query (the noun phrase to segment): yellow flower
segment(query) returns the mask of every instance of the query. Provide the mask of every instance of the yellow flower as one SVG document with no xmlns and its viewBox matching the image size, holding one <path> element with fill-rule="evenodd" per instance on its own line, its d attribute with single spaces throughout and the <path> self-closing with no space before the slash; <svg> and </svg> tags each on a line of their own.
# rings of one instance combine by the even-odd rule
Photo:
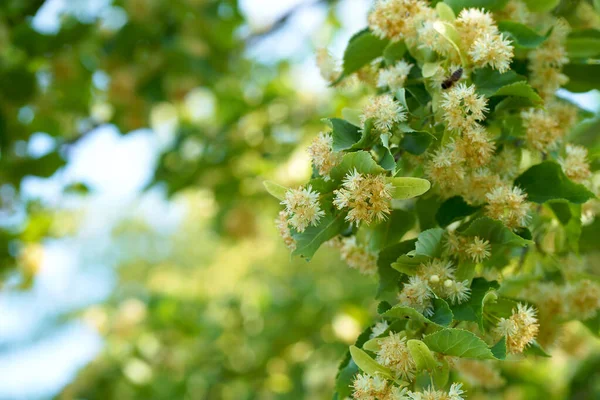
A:
<svg viewBox="0 0 600 400">
<path fill-rule="evenodd" d="M 477 236 L 475 236 L 472 241 L 466 245 L 466 252 L 471 258 L 474 262 L 479 263 L 491 255 L 491 246 L 489 241 L 482 239 Z"/>
<path fill-rule="evenodd" d="M 411 380 L 414 377 L 416 366 L 406 344 L 406 338 L 398 333 L 390 333 L 389 336 L 383 338 L 378 341 L 380 348 L 377 352 L 376 361 L 382 365 L 390 368 L 398 377 Z"/>
<path fill-rule="evenodd" d="M 442 94 L 441 108 L 444 112 L 443 117 L 447 124 L 449 129 L 463 131 L 477 129 L 477 122 L 485 119 L 484 113 L 488 111 L 487 104 L 487 100 L 484 96 L 476 94 L 474 85 L 467 86 L 465 83 L 459 83 Z"/>
<path fill-rule="evenodd" d="M 526 194 L 520 188 L 503 185 L 496 188 L 486 195 L 488 203 L 486 207 L 486 214 L 491 218 L 499 220 L 510 228 L 518 228 L 526 225 L 529 219 L 530 204 L 526 202 Z"/>
<path fill-rule="evenodd" d="M 512 315 L 507 319 L 501 318 L 494 330 L 497 336 L 506 337 L 507 345 L 507 352 L 515 354 L 522 353 L 525 347 L 535 339 L 539 330 L 539 326 L 535 309 L 529 306 L 519 303 L 516 310 L 512 309 Z"/>
<path fill-rule="evenodd" d="M 429 9 L 424 1 L 418 0 L 380 0 L 375 3 L 373 10 L 368 17 L 369 27 L 374 34 L 382 38 L 388 38 L 395 41 L 403 39 L 416 39 L 418 23 L 426 17 Z"/>
<path fill-rule="evenodd" d="M 309 184 L 306 188 L 291 189 L 286 192 L 285 197 L 281 204 L 286 206 L 285 211 L 289 224 L 299 232 L 302 232 L 310 225 L 316 226 L 321 218 L 326 213 L 320 209 L 319 198 L 319 193 L 313 190 Z"/>
<path fill-rule="evenodd" d="M 357 243 L 355 235 L 347 238 L 343 238 L 340 250 L 341 259 L 346 262 L 350 268 L 356 269 L 365 275 L 374 275 L 377 271 L 377 255 L 371 252 L 364 246 Z"/>
<path fill-rule="evenodd" d="M 489 65 L 492 68 L 497 70 L 501 73 L 508 71 L 513 57 L 513 47 L 507 39 L 506 40 L 502 34 L 494 34 L 484 33 L 474 41 L 469 51 L 470 56 L 477 67 L 481 68 Z"/>
<path fill-rule="evenodd" d="M 566 175 L 572 180 L 579 183 L 582 183 L 589 179 L 591 175 L 590 166 L 587 160 L 588 150 L 584 147 L 575 145 L 567 144 L 565 151 L 566 155 L 565 157 L 560 157 L 558 161 L 561 165 Z"/>
<path fill-rule="evenodd" d="M 373 118 L 373 123 L 375 128 L 383 133 L 389 132 L 393 125 L 399 122 L 406 121 L 407 118 L 405 109 L 399 102 L 395 101 L 391 95 L 386 94 L 384 95 L 371 97 L 363 109 L 363 112 L 361 116 L 361 123 L 364 124 L 366 120 Z"/>
</svg>

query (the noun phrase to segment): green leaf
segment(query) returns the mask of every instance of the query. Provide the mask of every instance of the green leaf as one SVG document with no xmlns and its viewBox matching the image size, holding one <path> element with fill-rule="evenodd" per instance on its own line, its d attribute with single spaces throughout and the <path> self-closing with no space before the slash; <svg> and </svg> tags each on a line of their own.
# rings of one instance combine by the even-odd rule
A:
<svg viewBox="0 0 600 400">
<path fill-rule="evenodd" d="M 455 14 L 451 7 L 445 3 L 444 2 L 440 2 L 438 3 L 437 3 L 435 8 L 441 20 L 443 21 L 452 23 L 456 18 Z"/>
<path fill-rule="evenodd" d="M 600 337 L 600 311 L 598 311 L 595 316 L 586 320 L 582 321 L 582 322 L 590 331 L 593 334 L 597 337 Z"/>
<path fill-rule="evenodd" d="M 560 2 L 560 0 L 524 0 L 525 3 L 530 11 L 537 12 L 543 12 L 553 10 Z"/>
<path fill-rule="evenodd" d="M 263 182 L 263 184 L 268 193 L 280 200 L 284 200 L 286 192 L 288 191 L 288 188 L 287 188 L 272 181 L 267 180 Z"/>
<path fill-rule="evenodd" d="M 350 40 L 343 56 L 343 72 L 342 77 L 346 77 L 372 61 L 373 60 L 383 55 L 384 50 L 389 42 L 387 39 L 380 39 L 367 29 L 365 29 L 355 34 Z"/>
<path fill-rule="evenodd" d="M 398 257 L 398 258 L 395 262 L 391 264 L 391 268 L 407 275 L 412 276 L 416 274 L 416 271 L 420 264 L 424 263 L 428 261 L 430 257 L 422 255 L 412 255 L 406 254 Z"/>
<path fill-rule="evenodd" d="M 523 352 L 524 355 L 532 355 L 539 356 L 547 358 L 551 357 L 541 346 L 538 342 L 534 340 L 526 346 Z"/>
<path fill-rule="evenodd" d="M 416 239 L 412 239 L 389 246 L 383 249 L 379 254 L 377 263 L 379 276 L 379 285 L 377 291 L 377 298 L 379 298 L 383 292 L 398 292 L 398 284 L 402 274 L 390 266 L 401 256 L 414 249 L 414 244 L 416 243 Z"/>
<path fill-rule="evenodd" d="M 396 177 L 392 178 L 389 178 L 386 180 L 394 186 L 393 199 L 408 199 L 416 197 L 421 195 L 425 193 L 430 189 L 431 185 L 429 181 L 425 179 L 410 177 Z"/>
<path fill-rule="evenodd" d="M 519 75 L 515 71 L 510 70 L 502 74 L 488 67 L 486 68 L 478 69 L 474 71 L 472 79 L 477 88 L 477 92 L 487 97 L 489 97 L 495 93 L 501 88 L 507 85 L 517 82 L 526 80 L 526 77 Z"/>
<path fill-rule="evenodd" d="M 435 137 L 429 133 L 424 131 L 414 131 L 410 132 L 405 132 L 403 136 L 399 145 L 403 149 L 407 151 L 407 152 L 415 155 L 419 155 L 423 153 L 428 149 Z"/>
<path fill-rule="evenodd" d="M 600 55 L 600 38 L 596 37 L 569 37 L 566 42 L 567 51 L 570 58 L 592 58 Z"/>
<path fill-rule="evenodd" d="M 496 359 L 503 360 L 506 358 L 507 350 L 506 337 L 502 337 L 491 349 L 492 354 L 493 354 Z"/>
<path fill-rule="evenodd" d="M 568 202 L 564 200 L 552 200 L 547 202 L 548 204 L 561 224 L 563 225 L 567 225 L 573 216 Z"/>
<path fill-rule="evenodd" d="M 407 346 L 411 356 L 415 362 L 417 370 L 420 371 L 424 370 L 432 372 L 438 365 L 433 356 L 426 344 L 419 340 L 412 339 L 407 341 Z"/>
<path fill-rule="evenodd" d="M 433 28 L 442 36 L 449 41 L 459 55 L 461 59 L 463 65 L 466 65 L 464 54 L 460 51 L 461 45 L 461 39 L 455 27 L 451 23 L 440 21 L 434 21 Z"/>
<path fill-rule="evenodd" d="M 537 165 L 532 166 L 515 180 L 515 185 L 519 186 L 527 193 L 529 202 L 543 203 L 550 200 L 561 199 L 567 200 L 573 203 L 581 204 L 596 196 L 585 187 L 586 186 L 572 182 L 564 173 L 558 163 L 551 161 L 545 161 Z"/>
<path fill-rule="evenodd" d="M 384 318 L 388 318 L 403 319 L 411 320 L 421 325 L 428 324 L 432 324 L 436 326 L 441 327 L 441 325 L 435 323 L 427 318 L 422 314 L 413 308 L 399 305 L 396 305 L 382 315 Z"/>
<path fill-rule="evenodd" d="M 350 346 L 349 350 L 352 358 L 358 367 L 364 372 L 372 376 L 380 375 L 384 377 L 389 379 L 394 380 L 394 376 L 390 369 L 379 364 L 369 356 L 366 352 L 355 346 Z"/>
<path fill-rule="evenodd" d="M 474 279 L 471 284 L 471 294 L 469 300 L 463 303 L 455 305 L 451 308 L 455 318 L 462 321 L 473 321 L 478 323 L 483 332 L 483 311 L 484 299 L 487 294 L 499 288 L 498 282 L 494 281 L 488 281 L 483 278 L 479 277 Z"/>
<path fill-rule="evenodd" d="M 390 42 L 385 48 L 383 52 L 383 56 L 385 61 L 386 61 L 387 65 L 393 65 L 400 61 L 403 57 L 406 52 L 407 48 L 403 41 L 398 41 L 394 42 Z"/>
<path fill-rule="evenodd" d="M 423 337 L 423 342 L 433 351 L 447 355 L 465 358 L 484 360 L 485 359 L 495 359 L 493 353 L 484 341 L 471 332 L 464 330 L 447 328 Z"/>
<path fill-rule="evenodd" d="M 497 10 L 503 9 L 508 2 L 508 0 L 445 0 L 444 3 L 448 4 L 454 11 L 455 13 L 459 13 L 462 9 L 467 8 L 485 8 L 492 11 Z"/>
<path fill-rule="evenodd" d="M 464 218 L 472 214 L 481 208 L 480 206 L 477 207 L 469 205 L 461 196 L 456 196 L 448 199 L 442 203 L 435 216 L 436 220 L 440 226 L 445 227 L 456 221 Z"/>
<path fill-rule="evenodd" d="M 348 153 L 343 156 L 340 164 L 332 169 L 330 176 L 335 180 L 340 180 L 355 169 L 360 173 L 365 174 L 380 174 L 386 172 L 382 167 L 378 165 L 369 153 L 365 151 L 356 151 L 358 152 Z"/>
<path fill-rule="evenodd" d="M 425 255 L 431 257 L 439 257 L 441 254 L 443 249 L 441 241 L 443 235 L 445 231 L 441 228 L 434 228 L 421 232 L 418 236 L 417 241 L 415 245 L 415 255 Z"/>
<path fill-rule="evenodd" d="M 367 351 L 376 352 L 380 350 L 380 338 L 373 338 L 364 343 L 362 347 L 363 349 Z"/>
<path fill-rule="evenodd" d="M 416 223 L 416 218 L 414 214 L 400 209 L 394 209 L 386 220 L 378 224 L 373 228 L 371 236 L 371 248 L 375 250 L 381 249 L 399 241 Z"/>
<path fill-rule="evenodd" d="M 433 315 L 429 319 L 433 322 L 439 325 L 444 326 L 449 326 L 453 320 L 454 316 L 447 302 L 439 298 L 434 298 L 432 304 L 433 302 Z"/>
<path fill-rule="evenodd" d="M 498 27 L 500 31 L 506 33 L 514 42 L 515 46 L 528 49 L 532 49 L 536 48 L 544 42 L 547 38 L 547 36 L 541 35 L 536 32 L 527 26 L 513 21 L 498 21 Z"/>
<path fill-rule="evenodd" d="M 312 257 L 322 244 L 340 233 L 345 226 L 345 223 L 343 214 L 333 215 L 328 213 L 322 218 L 317 226 L 308 226 L 304 232 L 292 232 L 292 236 L 296 242 L 296 248 L 292 254 L 300 256 L 310 260 Z"/>
<path fill-rule="evenodd" d="M 488 241 L 493 245 L 525 246 L 532 243 L 532 242 L 521 237 L 514 233 L 499 221 L 486 217 L 482 217 L 472 222 L 466 230 L 462 232 L 462 236 L 477 236 Z"/>
<path fill-rule="evenodd" d="M 592 223 L 582 227 L 581 233 L 579 241 L 579 251 L 583 253 L 591 252 L 600 250 L 600 240 L 597 239 L 600 238 L 600 217 L 596 217 Z"/>
<path fill-rule="evenodd" d="M 359 371 L 359 369 L 355 362 L 351 359 L 343 366 L 345 367 L 340 368 L 336 377 L 336 392 L 341 400 L 351 396 L 352 392 L 352 387 L 351 385 L 353 381 L 355 376 Z"/>
<path fill-rule="evenodd" d="M 585 92 L 596 89 L 600 86 L 600 63 L 579 63 L 571 62 L 563 67 L 563 73 L 569 77 L 569 82 L 563 87 L 572 92 Z"/>
<path fill-rule="evenodd" d="M 332 145 L 334 151 L 340 151 L 348 149 L 352 147 L 356 143 L 360 140 L 361 136 L 361 132 L 359 127 L 352 124 L 342 119 L 334 118 L 329 119 L 333 127 L 332 137 L 333 141 L 333 147 Z"/>
<path fill-rule="evenodd" d="M 506 96 L 522 97 L 532 101 L 535 104 L 539 104 L 543 103 L 543 99 L 535 92 L 527 82 L 523 81 L 519 81 L 502 87 L 489 97 Z"/>
<path fill-rule="evenodd" d="M 441 201 L 437 196 L 422 196 L 417 199 L 416 204 L 416 209 L 419 222 L 419 226 L 422 231 L 435 227 L 437 224 L 435 218 L 436 213 L 439 208 Z"/>
</svg>

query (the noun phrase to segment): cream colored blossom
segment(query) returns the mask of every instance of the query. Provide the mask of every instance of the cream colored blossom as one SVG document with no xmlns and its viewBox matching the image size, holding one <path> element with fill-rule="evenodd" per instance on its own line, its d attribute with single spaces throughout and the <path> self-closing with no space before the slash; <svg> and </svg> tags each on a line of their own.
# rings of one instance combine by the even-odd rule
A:
<svg viewBox="0 0 600 400">
<path fill-rule="evenodd" d="M 562 73 L 562 67 L 567 64 L 569 60 L 565 46 L 566 39 L 570 31 L 570 27 L 565 20 L 559 19 L 556 22 L 548 39 L 542 43 L 542 45 L 528 54 L 531 86 L 538 90 L 543 99 L 547 99 L 554 95 L 557 89 L 568 82 L 568 77 Z"/>
<path fill-rule="evenodd" d="M 365 275 L 374 275 L 377 271 L 377 255 L 366 248 L 366 246 L 358 244 L 355 236 L 350 236 L 352 237 L 343 238 L 340 249 L 340 255 L 342 260 L 347 263 L 350 268 L 357 269 L 361 273 Z"/>
<path fill-rule="evenodd" d="M 485 35 L 493 35 L 498 33 L 498 29 L 495 24 L 491 14 L 482 10 L 471 8 L 461 10 L 455 22 L 456 29 L 461 37 L 462 43 L 465 49 L 470 49 L 475 41 L 479 38 Z"/>
<path fill-rule="evenodd" d="M 535 309 L 529 306 L 519 303 L 516 310 L 513 308 L 511 317 L 507 318 L 501 318 L 494 331 L 498 337 L 506 337 L 507 345 L 507 352 L 515 354 L 522 353 L 525 347 L 535 339 L 539 331 L 539 327 Z"/>
<path fill-rule="evenodd" d="M 452 304 L 459 304 L 464 302 L 468 300 L 470 296 L 471 290 L 468 285 L 470 281 L 466 280 L 462 281 L 457 281 L 452 279 L 448 279 L 444 281 L 444 297 L 449 298 Z"/>
<path fill-rule="evenodd" d="M 378 130 L 383 133 L 389 132 L 395 123 L 406 121 L 407 117 L 405 108 L 398 102 L 394 100 L 392 96 L 388 94 L 384 94 L 385 95 L 371 97 L 363 109 L 363 112 L 361 116 L 361 123 L 364 124 L 367 119 L 373 119 L 374 127 Z"/>
<path fill-rule="evenodd" d="M 467 203 L 478 205 L 487 202 L 487 194 L 494 190 L 496 188 L 504 184 L 501 178 L 498 174 L 494 173 L 488 168 L 477 168 L 476 170 L 472 170 L 465 178 L 465 183 L 461 194 Z"/>
<path fill-rule="evenodd" d="M 500 152 L 496 154 L 492 161 L 492 168 L 500 177 L 505 178 L 511 180 L 517 176 L 519 172 L 519 168 L 520 160 L 519 155 L 516 150 L 511 148 L 505 147 Z"/>
<path fill-rule="evenodd" d="M 370 338 L 372 339 L 377 337 L 384 333 L 389 327 L 389 325 L 387 321 L 383 320 L 378 322 L 377 322 L 372 329 L 372 333 L 370 334 Z"/>
<path fill-rule="evenodd" d="M 484 113 L 488 112 L 487 103 L 487 99 L 483 96 L 476 93 L 474 85 L 467 86 L 465 83 L 459 83 L 448 90 L 443 92 L 440 106 L 443 111 L 443 118 L 446 122 L 449 129 L 463 131 L 476 129 L 478 122 L 485 119 Z"/>
<path fill-rule="evenodd" d="M 565 287 L 564 296 L 567 307 L 568 313 L 571 317 L 583 320 L 594 317 L 600 308 L 600 286 L 596 283 L 589 280 L 582 280 L 575 283 L 570 283 Z"/>
<path fill-rule="evenodd" d="M 469 257 L 476 263 L 480 263 L 484 260 L 490 257 L 491 253 L 491 246 L 489 241 L 482 239 L 477 236 L 475 236 L 472 241 L 467 243 L 466 248 L 466 252 Z"/>
<path fill-rule="evenodd" d="M 326 48 L 320 48 L 316 50 L 316 62 L 319 69 L 321 75 L 323 79 L 330 83 L 334 82 L 338 79 L 342 72 L 340 67 L 340 63 L 336 60 Z"/>
<path fill-rule="evenodd" d="M 288 217 L 290 225 L 295 228 L 298 232 L 302 232 L 310 225 L 316 226 L 321 218 L 326 214 L 321 210 L 319 202 L 319 193 L 313 190 L 309 184 L 306 188 L 291 189 L 286 192 L 285 197 L 281 204 L 285 206 L 285 212 Z"/>
<path fill-rule="evenodd" d="M 455 361 L 454 366 L 464 381 L 466 381 L 470 386 L 481 387 L 487 389 L 496 389 L 501 387 L 506 383 L 500 374 L 499 370 L 495 368 L 493 362 L 488 360 L 475 360 L 460 358 Z"/>
<path fill-rule="evenodd" d="M 376 361 L 382 365 L 390 368 L 399 378 L 410 380 L 414 377 L 416 366 L 406 344 L 406 337 L 405 337 L 398 333 L 390 333 L 389 336 L 379 339 L 378 343 L 380 348 L 377 352 Z"/>
<path fill-rule="evenodd" d="M 377 86 L 380 88 L 384 88 L 388 87 L 392 91 L 396 91 L 403 87 L 413 65 L 401 60 L 394 65 L 380 70 L 378 78 Z"/>
<path fill-rule="evenodd" d="M 403 39 L 407 39 L 412 40 L 416 39 L 419 22 L 426 18 L 429 12 L 427 5 L 424 1 L 418 0 L 378 0 L 368 17 L 368 21 L 369 27 L 374 34 L 382 38 L 387 38 L 395 41 Z"/>
<path fill-rule="evenodd" d="M 565 150 L 566 156 L 564 157 L 560 157 L 558 161 L 561 165 L 563 170 L 568 177 L 575 182 L 582 183 L 588 180 L 591 175 L 590 166 L 587 160 L 588 151 L 585 147 L 569 144 L 568 143 Z"/>
<path fill-rule="evenodd" d="M 349 210 L 346 220 L 357 224 L 361 222 L 368 224 L 374 221 L 383 221 L 391 211 L 391 202 L 393 189 L 393 185 L 386 182 L 385 176 L 381 175 L 362 175 L 355 170 L 347 174 L 343 181 L 342 188 L 334 191 L 334 205 L 339 209 L 343 209 L 348 208 Z"/>
<path fill-rule="evenodd" d="M 353 382 L 353 398 L 356 400 L 373 400 L 377 398 L 382 398 L 387 395 L 388 389 L 388 385 L 385 379 L 379 376 L 372 377 L 367 374 L 358 374 Z"/>
<path fill-rule="evenodd" d="M 548 152 L 556 149 L 558 145 L 558 141 L 562 138 L 564 132 L 555 116 L 543 110 L 535 109 L 530 109 L 521 113 L 526 131 L 526 136 L 527 144 L 533 149 L 543 152 Z"/>
<path fill-rule="evenodd" d="M 494 219 L 499 220 L 509 227 L 514 228 L 522 227 L 526 225 L 529 219 L 530 204 L 526 202 L 526 194 L 520 188 L 503 185 L 496 188 L 486 195 L 488 203 L 486 207 L 486 215 Z"/>
<path fill-rule="evenodd" d="M 496 34 L 484 33 L 474 41 L 468 52 L 475 65 L 480 68 L 489 66 L 493 69 L 497 70 L 501 73 L 508 71 L 514 54 L 511 42 L 504 37 L 503 34 Z"/>
<path fill-rule="evenodd" d="M 456 150 L 468 166 L 473 168 L 480 167 L 489 164 L 495 150 L 495 144 L 489 137 L 484 127 L 478 124 L 471 129 L 464 132 L 462 136 L 457 139 L 455 143 Z"/>
<path fill-rule="evenodd" d="M 407 283 L 405 283 L 403 288 L 398 297 L 399 302 L 404 306 L 413 308 L 427 316 L 432 314 L 431 298 L 433 295 L 427 281 L 417 276 L 412 276 Z"/>
<path fill-rule="evenodd" d="M 440 390 L 435 390 L 434 388 L 430 387 L 422 392 L 409 392 L 408 397 L 413 400 L 464 400 L 463 394 L 465 393 L 462 389 L 462 384 L 458 383 L 453 383 L 451 386 L 449 391 L 447 392 Z"/>
<path fill-rule="evenodd" d="M 277 227 L 280 235 L 288 249 L 294 251 L 296 248 L 296 242 L 291 235 L 289 227 L 289 223 L 287 215 L 285 211 L 279 211 L 278 217 L 275 221 Z"/>
<path fill-rule="evenodd" d="M 435 151 L 425 165 L 425 174 L 435 184 L 440 188 L 440 194 L 444 197 L 451 197 L 460 192 L 464 185 L 465 170 L 463 164 L 464 160 L 461 154 L 456 148 L 455 144 L 451 143 Z"/>
<path fill-rule="evenodd" d="M 329 180 L 329 173 L 333 167 L 334 167 L 339 163 L 340 159 L 339 153 L 333 151 L 333 140 L 331 134 L 321 132 L 318 136 L 314 138 L 307 150 L 313 164 L 321 176 L 323 176 L 325 180 Z"/>
</svg>

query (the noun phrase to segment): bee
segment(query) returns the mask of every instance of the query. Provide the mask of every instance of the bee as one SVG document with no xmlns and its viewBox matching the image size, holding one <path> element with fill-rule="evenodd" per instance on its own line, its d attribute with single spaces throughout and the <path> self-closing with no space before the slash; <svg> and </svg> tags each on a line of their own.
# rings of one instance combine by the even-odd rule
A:
<svg viewBox="0 0 600 400">
<path fill-rule="evenodd" d="M 463 68 L 459 68 L 451 74 L 448 78 L 443 81 L 441 85 L 442 89 L 448 89 L 452 87 L 462 76 L 463 72 Z"/>
</svg>

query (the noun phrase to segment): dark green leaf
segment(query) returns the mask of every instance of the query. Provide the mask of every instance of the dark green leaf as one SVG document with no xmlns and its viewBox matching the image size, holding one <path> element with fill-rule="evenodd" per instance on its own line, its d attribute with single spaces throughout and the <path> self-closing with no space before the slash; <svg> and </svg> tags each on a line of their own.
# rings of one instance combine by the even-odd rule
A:
<svg viewBox="0 0 600 400">
<path fill-rule="evenodd" d="M 366 29 L 354 35 L 350 40 L 343 56 L 343 76 L 347 76 L 356 71 L 378 57 L 382 56 L 385 49 L 389 42 L 387 39 L 380 39 L 373 34 L 367 29 Z"/>
<path fill-rule="evenodd" d="M 416 221 L 414 214 L 400 209 L 394 209 L 387 219 L 374 227 L 371 238 L 371 246 L 375 251 L 391 245 L 397 242 L 415 225 Z"/>
<path fill-rule="evenodd" d="M 581 204 L 596 196 L 585 187 L 586 186 L 572 182 L 564 173 L 558 163 L 551 161 L 545 161 L 537 165 L 531 167 L 515 180 L 515 184 L 523 189 L 528 194 L 528 200 L 538 203 L 543 203 L 550 200 L 561 199 L 567 200 L 573 203 Z"/>
<path fill-rule="evenodd" d="M 381 294 L 387 291 L 394 292 L 398 292 L 398 284 L 401 277 L 401 273 L 391 267 L 391 264 L 395 262 L 400 256 L 414 249 L 416 239 L 412 239 L 389 246 L 383 249 L 379 254 L 377 263 L 379 276 L 380 279 L 376 297 L 380 298 Z"/>
<path fill-rule="evenodd" d="M 449 225 L 453 222 L 464 218 L 476 212 L 480 207 L 471 206 L 465 202 L 465 200 L 460 196 L 456 196 L 446 200 L 441 205 L 436 214 L 436 220 L 440 226 L 445 227 Z"/>
<path fill-rule="evenodd" d="M 466 230 L 462 232 L 462 235 L 467 236 L 477 236 L 488 241 L 493 245 L 526 246 L 532 242 L 517 235 L 499 221 L 486 217 L 482 217 L 472 222 Z"/>
<path fill-rule="evenodd" d="M 503 9 L 508 2 L 508 0 L 445 0 L 444 3 L 448 4 L 453 10 L 457 15 L 463 8 L 485 8 L 489 10 L 499 10 Z"/>
<path fill-rule="evenodd" d="M 452 321 L 454 317 L 452 312 L 448 304 L 444 300 L 439 298 L 434 298 L 432 304 L 433 302 L 433 315 L 429 319 L 433 322 L 442 326 L 449 326 Z"/>
<path fill-rule="evenodd" d="M 468 301 L 457 305 L 452 306 L 452 312 L 457 320 L 477 322 L 483 331 L 483 302 L 485 295 L 489 292 L 499 288 L 498 282 L 494 281 L 489 281 L 479 277 L 474 279 L 471 284 L 471 295 Z"/>
<path fill-rule="evenodd" d="M 336 118 L 329 119 L 333 127 L 332 137 L 333 141 L 333 150 L 338 151 L 345 150 L 350 148 L 356 143 L 360 140 L 361 136 L 360 128 L 344 120 Z"/>
<path fill-rule="evenodd" d="M 555 8 L 560 2 L 560 0 L 524 0 L 525 3 L 530 11 L 538 12 L 542 12 L 549 11 Z"/>
<path fill-rule="evenodd" d="M 431 144 L 435 137 L 428 132 L 420 131 L 413 131 L 411 132 L 406 132 L 404 133 L 400 143 L 400 147 L 410 153 L 415 155 L 419 155 L 425 152 Z"/>
<path fill-rule="evenodd" d="M 292 254 L 300 256 L 310 260 L 315 253 L 323 243 L 337 235 L 342 231 L 345 226 L 345 223 L 343 214 L 333 215 L 328 213 L 322 218 L 317 226 L 308 226 L 305 231 L 301 233 L 297 232 L 293 232 L 292 235 L 296 242 L 296 248 Z"/>
<path fill-rule="evenodd" d="M 564 87 L 568 90 L 574 92 L 586 92 L 600 87 L 600 64 L 592 64 L 571 62 L 573 63 L 568 64 L 563 67 L 563 73 L 569 77 L 569 82 Z"/>
<path fill-rule="evenodd" d="M 506 358 L 507 350 L 506 339 L 507 338 L 503 337 L 492 347 L 491 348 L 491 352 L 493 353 L 494 357 L 500 360 L 504 360 Z"/>
<path fill-rule="evenodd" d="M 507 85 L 513 84 L 513 83 L 526 80 L 526 77 L 519 75 L 511 70 L 508 71 L 502 74 L 497 71 L 490 68 L 483 68 L 481 69 L 477 69 L 473 74 L 473 82 L 477 88 L 477 92 L 488 97 L 489 97 L 495 93 L 501 88 Z"/>
<path fill-rule="evenodd" d="M 501 21 L 497 23 L 500 31 L 506 33 L 514 42 L 515 46 L 523 48 L 532 49 L 536 48 L 545 41 L 547 37 L 539 34 L 527 26 L 514 21 Z"/>
<path fill-rule="evenodd" d="M 383 56 L 385 60 L 388 65 L 393 65 L 402 59 L 407 50 L 406 46 L 403 41 L 399 41 L 395 42 L 390 42 L 385 48 L 383 52 Z"/>
<path fill-rule="evenodd" d="M 443 251 L 441 240 L 444 233 L 444 229 L 440 228 L 434 228 L 421 232 L 418 237 L 417 241 L 415 245 L 415 255 L 424 255 L 430 257 L 439 257 Z"/>
<path fill-rule="evenodd" d="M 543 99 L 535 92 L 527 82 L 523 81 L 519 81 L 507 85 L 500 88 L 493 94 L 489 97 L 504 96 L 520 97 L 525 98 L 531 101 L 535 104 L 539 104 L 543 103 Z"/>
</svg>

